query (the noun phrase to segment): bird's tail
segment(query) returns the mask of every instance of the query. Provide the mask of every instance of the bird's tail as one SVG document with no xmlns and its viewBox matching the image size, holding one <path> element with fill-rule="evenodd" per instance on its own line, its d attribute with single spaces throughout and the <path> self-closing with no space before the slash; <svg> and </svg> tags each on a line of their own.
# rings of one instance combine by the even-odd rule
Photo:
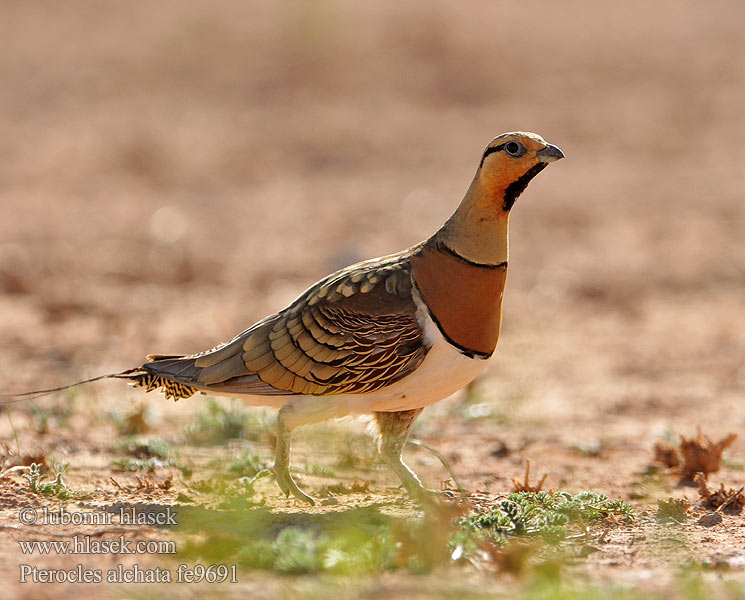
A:
<svg viewBox="0 0 745 600">
<path fill-rule="evenodd" d="M 149 370 L 147 363 L 142 366 L 116 373 L 106 374 L 58 387 L 8 395 L 0 394 L 0 404 L 10 404 L 39 397 L 73 388 L 82 385 L 106 379 L 121 379 L 126 380 L 134 387 L 143 387 L 148 392 L 160 388 L 166 397 L 176 400 L 190 397 L 199 390 Z"/>
</svg>

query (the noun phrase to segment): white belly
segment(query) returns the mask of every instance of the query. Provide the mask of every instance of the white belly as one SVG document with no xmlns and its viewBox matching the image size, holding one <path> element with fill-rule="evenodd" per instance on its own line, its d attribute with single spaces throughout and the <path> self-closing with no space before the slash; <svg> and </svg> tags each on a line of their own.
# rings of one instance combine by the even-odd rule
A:
<svg viewBox="0 0 745 600">
<path fill-rule="evenodd" d="M 349 395 L 350 412 L 397 411 L 426 407 L 448 397 L 475 379 L 486 367 L 489 359 L 473 358 L 467 357 L 446 341 L 430 317 L 426 314 L 425 339 L 432 342 L 432 346 L 422 363 L 413 373 L 391 385 L 369 394 L 359 395 Z"/>
</svg>

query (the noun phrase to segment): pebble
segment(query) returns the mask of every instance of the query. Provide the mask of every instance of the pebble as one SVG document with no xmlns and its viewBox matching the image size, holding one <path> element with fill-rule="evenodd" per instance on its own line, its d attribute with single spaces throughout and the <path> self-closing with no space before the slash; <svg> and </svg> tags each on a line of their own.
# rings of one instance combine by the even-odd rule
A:
<svg viewBox="0 0 745 600">
<path fill-rule="evenodd" d="M 720 513 L 713 512 L 711 513 L 707 513 L 698 519 L 698 524 L 706 527 L 710 527 L 716 525 L 722 521 L 722 517 Z"/>
</svg>

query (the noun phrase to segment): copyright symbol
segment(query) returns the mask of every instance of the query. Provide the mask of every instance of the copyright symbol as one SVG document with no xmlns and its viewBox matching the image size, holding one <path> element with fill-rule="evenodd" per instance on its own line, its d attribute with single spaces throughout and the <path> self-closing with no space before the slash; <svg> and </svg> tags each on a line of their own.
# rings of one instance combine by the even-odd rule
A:
<svg viewBox="0 0 745 600">
<path fill-rule="evenodd" d="M 36 522 L 38 517 L 37 512 L 34 508 L 30 507 L 26 507 L 19 510 L 18 518 L 21 523 L 25 525 L 34 525 Z"/>
</svg>

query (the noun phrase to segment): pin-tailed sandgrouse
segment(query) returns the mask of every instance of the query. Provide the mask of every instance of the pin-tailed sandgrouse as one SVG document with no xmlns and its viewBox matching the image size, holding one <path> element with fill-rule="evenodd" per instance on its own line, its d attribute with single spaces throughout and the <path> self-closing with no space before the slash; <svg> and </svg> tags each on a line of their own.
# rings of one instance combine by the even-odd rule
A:
<svg viewBox="0 0 745 600">
<path fill-rule="evenodd" d="M 415 497 L 424 491 L 421 482 L 402 460 L 401 451 L 413 424 L 423 408 L 449 396 L 481 374 L 495 349 L 500 332 L 502 303 L 508 259 L 508 226 L 510 210 L 531 179 L 551 162 L 564 157 L 560 149 L 532 133 L 515 132 L 499 135 L 486 147 L 473 180 L 457 210 L 432 237 L 404 251 L 349 266 L 326 277 L 307 289 L 291 305 L 251 326 L 230 341 L 208 351 L 188 356 L 150 356 L 142 367 L 125 373 L 127 378 L 149 390 L 159 388 L 169 397 L 185 399 L 197 391 L 244 399 L 248 404 L 279 407 L 275 473 L 280 489 L 312 504 L 313 500 L 297 486 L 290 473 L 290 436 L 295 427 L 349 414 L 372 413 L 379 429 L 381 455 Z"/>
</svg>

